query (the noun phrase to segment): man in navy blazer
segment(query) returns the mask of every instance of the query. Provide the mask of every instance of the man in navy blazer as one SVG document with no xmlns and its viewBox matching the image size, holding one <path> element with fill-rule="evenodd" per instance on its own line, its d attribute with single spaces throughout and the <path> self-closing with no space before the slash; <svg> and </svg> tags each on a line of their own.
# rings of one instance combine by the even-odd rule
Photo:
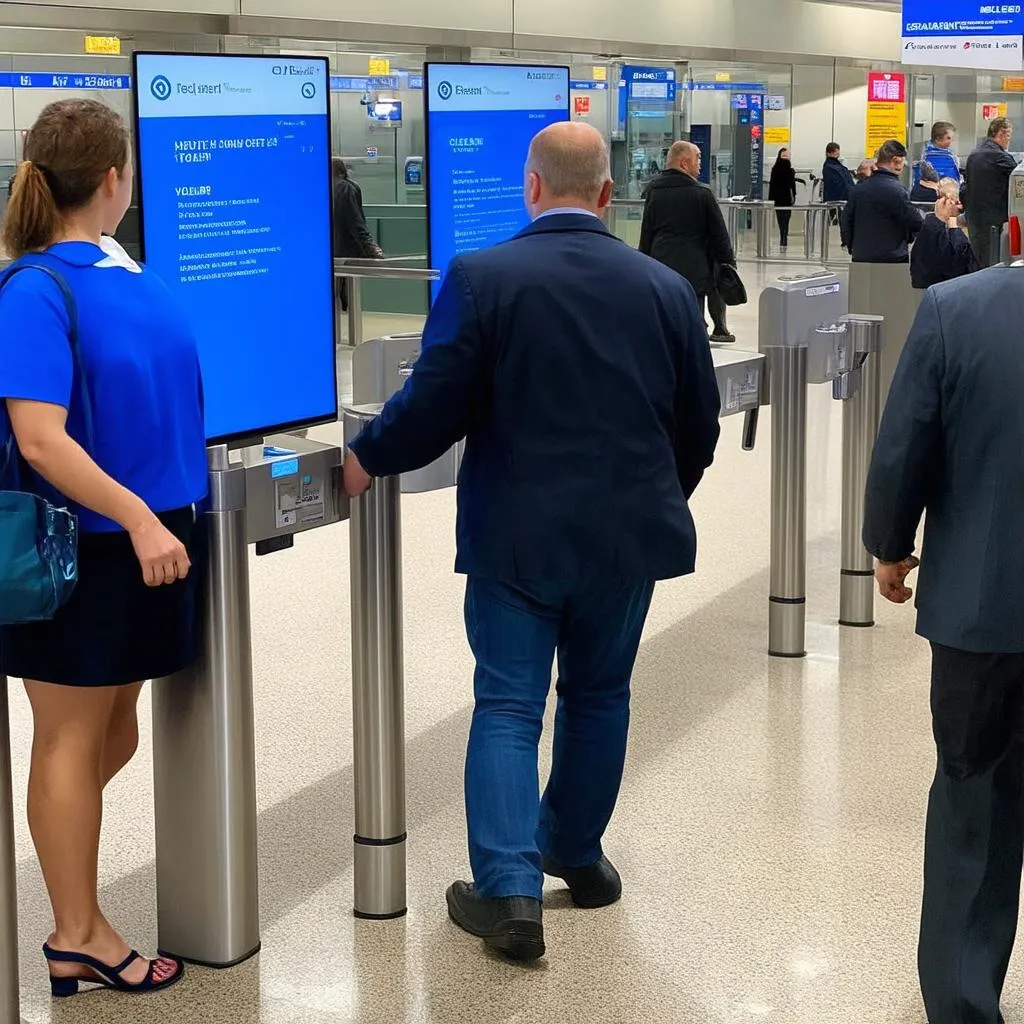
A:
<svg viewBox="0 0 1024 1024">
<path fill-rule="evenodd" d="M 995 267 L 928 288 L 898 364 L 878 437 L 867 484 L 863 543 L 879 560 L 876 573 L 883 597 L 901 604 L 913 595 L 904 581 L 916 565 L 916 537 L 923 513 L 926 518 L 920 562 L 917 631 L 932 644 L 931 707 L 938 762 L 927 809 L 923 899 L 918 958 L 921 987 L 930 1024 L 998 1024 L 1000 997 L 1017 929 L 1024 839 L 1024 456 L 1024 369 L 1020 325 L 1024 317 L 1024 268 Z M 979 311 L 984 311 L 984 328 L 979 331 Z"/>
<path fill-rule="evenodd" d="M 458 491 L 456 571 L 468 575 L 465 604 L 466 631 L 476 660 L 475 706 L 464 775 L 473 884 L 457 882 L 447 890 L 449 912 L 454 922 L 515 960 L 531 960 L 544 955 L 541 903 L 544 874 L 563 879 L 579 907 L 600 907 L 619 899 L 622 883 L 600 844 L 616 803 L 626 751 L 631 675 L 655 581 L 693 572 L 697 538 L 687 502 L 712 459 L 719 432 L 719 396 L 707 337 L 692 288 L 678 275 L 614 238 L 599 218 L 613 190 L 606 147 L 598 131 L 581 123 L 559 123 L 538 134 L 529 151 L 524 194 L 534 223 L 507 243 L 457 259 L 451 264 L 425 328 L 421 356 L 404 388 L 350 445 L 344 476 L 349 495 L 362 494 L 372 477 L 394 475 L 427 465 L 463 438 L 467 439 Z M 553 767 L 543 799 L 539 800 L 537 753 L 554 657 L 559 673 Z"/>
</svg>

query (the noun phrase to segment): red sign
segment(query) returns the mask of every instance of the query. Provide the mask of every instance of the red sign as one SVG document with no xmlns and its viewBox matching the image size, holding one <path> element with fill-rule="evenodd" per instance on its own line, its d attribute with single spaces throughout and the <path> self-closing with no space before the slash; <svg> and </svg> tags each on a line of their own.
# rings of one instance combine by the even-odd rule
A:
<svg viewBox="0 0 1024 1024">
<path fill-rule="evenodd" d="M 905 103 L 905 75 L 900 73 L 882 72 L 868 72 L 868 102 Z"/>
<path fill-rule="evenodd" d="M 590 96 L 576 96 L 574 99 L 574 111 L 577 116 L 589 116 L 590 112 Z"/>
</svg>

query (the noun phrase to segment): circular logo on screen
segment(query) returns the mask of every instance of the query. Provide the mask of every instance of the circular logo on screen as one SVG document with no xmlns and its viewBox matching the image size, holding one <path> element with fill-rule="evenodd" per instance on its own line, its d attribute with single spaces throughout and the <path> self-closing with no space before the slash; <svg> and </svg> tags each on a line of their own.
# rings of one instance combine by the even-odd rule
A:
<svg viewBox="0 0 1024 1024">
<path fill-rule="evenodd" d="M 316 89 L 314 83 L 310 82 L 304 82 L 301 87 L 301 93 L 304 98 L 309 99 L 313 99 L 316 94 Z"/>
<path fill-rule="evenodd" d="M 164 75 L 158 75 L 152 80 L 150 88 L 152 94 L 158 101 L 165 101 L 171 96 L 172 88 L 170 81 Z"/>
<path fill-rule="evenodd" d="M 443 81 L 439 83 L 437 91 L 439 96 L 442 100 L 446 100 L 450 99 L 453 93 L 453 88 L 451 83 L 447 81 Z"/>
</svg>

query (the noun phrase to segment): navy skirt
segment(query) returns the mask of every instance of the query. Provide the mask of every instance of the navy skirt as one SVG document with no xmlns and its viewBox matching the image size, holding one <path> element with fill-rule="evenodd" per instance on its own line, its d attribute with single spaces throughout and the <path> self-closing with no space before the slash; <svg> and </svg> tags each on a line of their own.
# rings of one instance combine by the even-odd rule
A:
<svg viewBox="0 0 1024 1024">
<path fill-rule="evenodd" d="M 78 550 L 79 578 L 71 597 L 50 621 L 0 627 L 0 674 L 36 681 L 86 687 L 130 684 L 170 675 L 195 663 L 201 652 L 202 599 L 206 557 L 206 535 L 202 520 L 191 507 L 158 515 L 162 523 L 185 544 L 193 566 L 185 580 L 153 588 L 146 586 L 128 533 L 80 533 Z"/>
</svg>

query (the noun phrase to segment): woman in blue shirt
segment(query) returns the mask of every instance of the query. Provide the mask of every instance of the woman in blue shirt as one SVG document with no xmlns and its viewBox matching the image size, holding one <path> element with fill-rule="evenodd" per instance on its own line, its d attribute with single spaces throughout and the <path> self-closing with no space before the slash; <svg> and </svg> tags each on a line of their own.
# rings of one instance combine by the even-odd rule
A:
<svg viewBox="0 0 1024 1024">
<path fill-rule="evenodd" d="M 21 458 L 22 486 L 70 508 L 80 517 L 79 576 L 75 592 L 51 621 L 0 628 L 0 673 L 23 679 L 33 711 L 34 733 L 28 800 L 29 823 L 53 908 L 55 928 L 44 948 L 54 996 L 74 995 L 82 982 L 139 993 L 165 987 L 182 977 L 180 960 L 140 958 L 107 922 L 98 905 L 97 866 L 103 788 L 134 754 L 138 740 L 136 705 L 143 681 L 185 669 L 199 654 L 197 562 L 203 553 L 194 507 L 206 494 L 206 466 L 200 369 L 194 336 L 164 283 L 133 261 L 111 237 L 131 202 L 132 176 L 127 128 L 114 112 L 94 101 L 72 100 L 49 105 L 29 132 L 2 230 L 3 247 L 21 263 L 43 264 L 64 278 L 75 301 L 72 311 L 56 282 L 41 270 L 27 268 L 13 276 L 0 274 L 0 413 L 5 409 Z M 70 340 L 74 314 L 83 374 L 76 372 Z M 83 409 L 82 394 L 91 398 L 91 426 Z"/>
</svg>

